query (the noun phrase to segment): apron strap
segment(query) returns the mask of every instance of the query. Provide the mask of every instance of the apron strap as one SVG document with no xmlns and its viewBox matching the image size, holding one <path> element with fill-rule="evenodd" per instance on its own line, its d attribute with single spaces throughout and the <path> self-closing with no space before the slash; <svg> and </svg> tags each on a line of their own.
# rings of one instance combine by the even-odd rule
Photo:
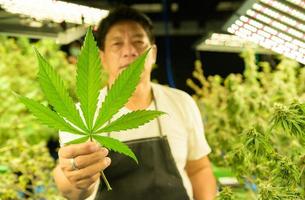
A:
<svg viewBox="0 0 305 200">
<path fill-rule="evenodd" d="M 160 138 L 161 137 L 165 136 L 164 135 L 162 130 L 161 121 L 159 117 L 157 117 L 157 121 Z M 155 110 L 158 110 L 157 100 L 156 99 L 153 89 L 152 90 L 152 95 L 155 108 Z"/>
<path fill-rule="evenodd" d="M 164 135 L 162 130 L 161 121 L 159 117 L 158 116 L 156 120 L 157 120 L 159 134 L 160 138 L 164 137 L 166 135 Z M 151 87 L 152 91 L 152 100 L 154 104 L 155 110 L 158 110 L 158 107 L 156 98 L 154 92 L 153 87 Z M 110 133 L 108 131 L 107 136 L 110 137 Z M 111 121 L 109 119 L 108 123 L 109 125 Z M 107 86 L 107 94 L 108 92 L 108 84 Z"/>
</svg>

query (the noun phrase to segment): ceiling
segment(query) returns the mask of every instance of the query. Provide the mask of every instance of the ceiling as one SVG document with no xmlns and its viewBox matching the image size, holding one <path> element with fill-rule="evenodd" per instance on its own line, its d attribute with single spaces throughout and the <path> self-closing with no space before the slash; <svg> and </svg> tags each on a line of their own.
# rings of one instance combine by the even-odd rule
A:
<svg viewBox="0 0 305 200">
<path fill-rule="evenodd" d="M 193 1 L 179 0 L 175 0 L 171 1 L 167 0 L 110 0 L 95 0 L 91 1 L 81 0 L 67 0 L 65 1 L 101 8 L 112 8 L 120 4 L 124 4 L 135 8 L 147 14 L 153 21 L 156 35 L 161 35 L 165 34 L 165 26 L 164 22 L 168 21 L 168 32 L 172 35 L 192 35 L 209 31 L 220 30 L 228 18 L 241 6 L 244 1 L 242 0 L 197 0 Z"/>
<path fill-rule="evenodd" d="M 166 34 L 173 35 L 187 36 L 194 35 L 203 35 L 212 32 L 219 32 L 224 24 L 229 18 L 242 4 L 244 0 L 204 0 L 190 1 L 176 0 L 171 1 L 165 0 L 147 0 L 143 1 L 137 0 L 93 0 L 89 1 L 83 0 L 66 0 L 64 1 L 99 8 L 106 9 L 110 9 L 120 4 L 123 4 L 131 6 L 147 14 L 152 20 L 154 24 L 154 28 L 156 36 L 161 36 Z M 49 21 L 39 22 L 33 20 L 33 19 L 22 17 L 18 15 L 9 13 L 0 8 L 0 33 L 10 35 L 26 35 L 33 38 L 52 37 L 58 37 L 58 34 L 76 26 L 75 24 L 64 23 L 58 24 Z M 84 29 L 80 28 L 76 30 L 69 30 L 69 37 L 64 37 L 64 35 L 61 43 L 68 43 L 75 39 L 84 33 Z M 168 9 L 163 9 L 164 7 Z"/>
</svg>

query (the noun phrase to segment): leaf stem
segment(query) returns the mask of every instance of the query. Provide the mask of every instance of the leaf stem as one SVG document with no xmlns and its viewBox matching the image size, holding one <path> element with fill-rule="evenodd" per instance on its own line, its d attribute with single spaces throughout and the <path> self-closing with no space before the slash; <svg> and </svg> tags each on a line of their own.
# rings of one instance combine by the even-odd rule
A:
<svg viewBox="0 0 305 200">
<path fill-rule="evenodd" d="M 111 191 L 112 189 L 103 171 L 100 172 L 105 183 L 108 191 Z"/>
<path fill-rule="evenodd" d="M 102 176 L 103 180 L 105 183 L 108 191 L 111 191 L 112 189 L 103 171 L 100 171 L 100 173 Z M 92 136 L 92 135 L 90 132 L 89 135 L 90 141 L 93 141 Z"/>
</svg>

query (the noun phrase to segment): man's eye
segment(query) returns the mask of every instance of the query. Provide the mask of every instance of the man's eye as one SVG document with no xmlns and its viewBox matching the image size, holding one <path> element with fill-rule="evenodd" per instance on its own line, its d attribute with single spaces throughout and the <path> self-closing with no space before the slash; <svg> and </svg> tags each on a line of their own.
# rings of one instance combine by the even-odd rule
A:
<svg viewBox="0 0 305 200">
<path fill-rule="evenodd" d="M 134 41 L 136 42 L 134 43 L 139 45 L 145 43 L 142 41 Z"/>
<path fill-rule="evenodd" d="M 122 44 L 120 42 L 116 42 L 112 44 L 114 45 L 112 46 L 118 46 Z"/>
</svg>

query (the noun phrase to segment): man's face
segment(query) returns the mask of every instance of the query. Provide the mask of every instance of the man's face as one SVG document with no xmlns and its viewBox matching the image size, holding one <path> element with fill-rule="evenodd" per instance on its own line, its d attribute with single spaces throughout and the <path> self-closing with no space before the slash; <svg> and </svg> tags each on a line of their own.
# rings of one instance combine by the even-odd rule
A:
<svg viewBox="0 0 305 200">
<path fill-rule="evenodd" d="M 135 22 L 131 21 L 123 21 L 113 25 L 109 30 L 106 36 L 104 45 L 104 49 L 101 53 L 101 57 L 103 65 L 106 70 L 109 74 L 109 83 L 112 84 L 115 79 L 124 68 L 125 68 L 140 55 L 146 50 L 151 47 L 149 54 L 145 63 L 145 68 L 140 81 L 150 81 L 151 66 L 155 63 L 156 57 L 156 46 L 151 44 L 147 35 L 147 34 L 141 25 Z"/>
</svg>

